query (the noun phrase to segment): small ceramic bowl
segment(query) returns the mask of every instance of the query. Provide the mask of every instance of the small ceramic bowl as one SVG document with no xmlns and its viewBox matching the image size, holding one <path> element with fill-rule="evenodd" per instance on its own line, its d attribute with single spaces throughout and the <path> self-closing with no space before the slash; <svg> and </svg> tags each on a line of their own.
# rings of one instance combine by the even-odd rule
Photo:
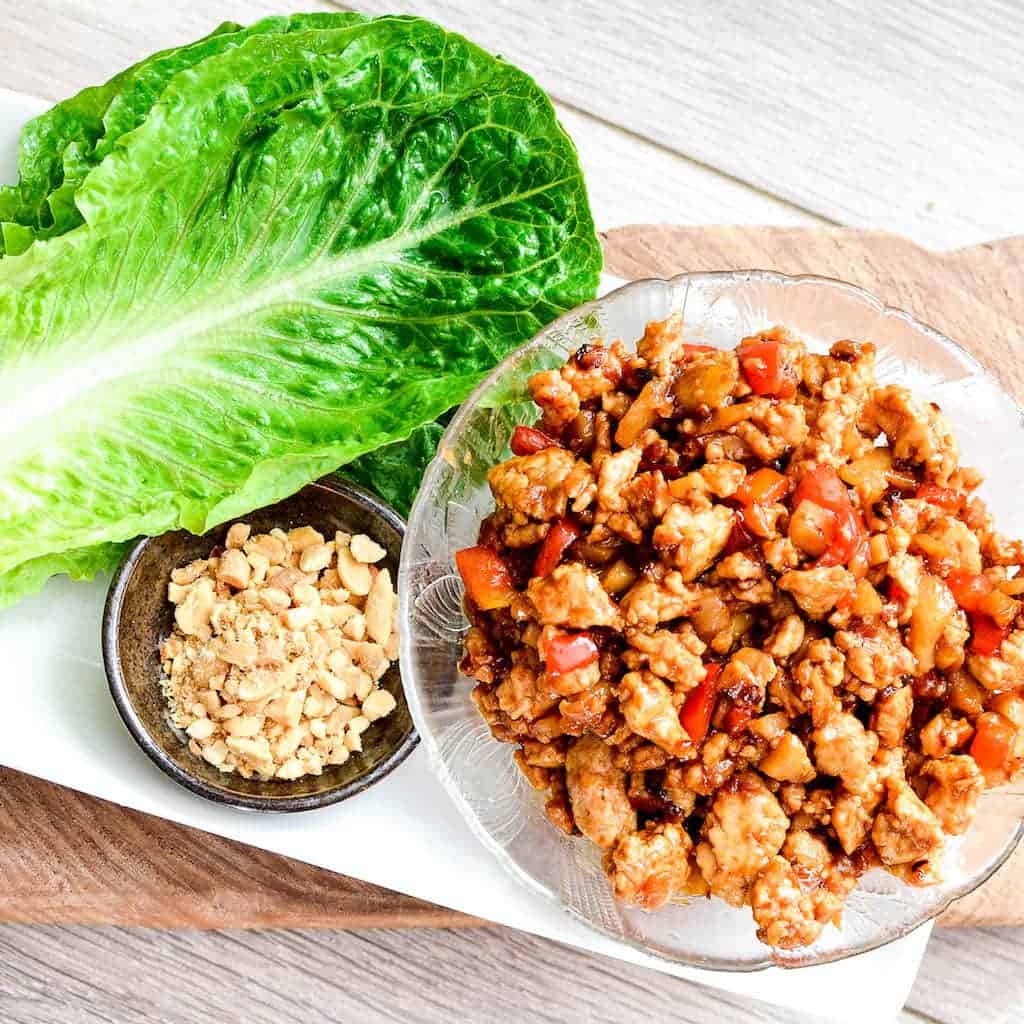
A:
<svg viewBox="0 0 1024 1024">
<path fill-rule="evenodd" d="M 396 662 L 380 682 L 395 698 L 398 706 L 389 716 L 374 723 L 363 736 L 363 752 L 317 775 L 290 781 L 263 781 L 220 772 L 188 751 L 186 735 L 169 723 L 161 687 L 160 645 L 173 629 L 173 606 L 166 600 L 167 583 L 172 569 L 208 555 L 215 546 L 223 544 L 229 522 L 201 536 L 179 531 L 141 540 L 130 552 L 111 584 L 103 619 L 103 657 L 111 693 L 122 719 L 139 746 L 162 771 L 188 790 L 216 802 L 250 810 L 290 812 L 321 808 L 353 796 L 386 776 L 408 756 L 418 741 L 405 698 Z M 273 505 L 237 518 L 250 524 L 254 533 L 310 525 L 330 537 L 338 530 L 369 535 L 387 550 L 383 564 L 396 577 L 405 524 L 395 511 L 362 488 L 335 478 L 326 478 Z"/>
</svg>

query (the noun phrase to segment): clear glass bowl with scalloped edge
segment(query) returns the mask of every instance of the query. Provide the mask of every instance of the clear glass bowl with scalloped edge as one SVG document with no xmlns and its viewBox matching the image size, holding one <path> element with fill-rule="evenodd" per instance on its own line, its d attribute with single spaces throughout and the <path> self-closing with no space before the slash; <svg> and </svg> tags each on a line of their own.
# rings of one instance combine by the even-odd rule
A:
<svg viewBox="0 0 1024 1024">
<path fill-rule="evenodd" d="M 434 771 L 476 835 L 514 878 L 606 936 L 664 959 L 709 969 L 749 972 L 777 965 L 794 967 L 836 960 L 870 950 L 905 935 L 984 882 L 1010 855 L 1023 833 L 1020 798 L 999 790 L 984 794 L 975 824 L 965 836 L 947 842 L 942 885 L 916 890 L 877 870 L 866 875 L 848 901 L 841 927 L 828 926 L 814 945 L 794 952 L 774 951 L 758 942 L 749 908 L 733 908 L 718 899 L 699 899 L 648 912 L 614 902 L 601 869 L 600 851 L 586 839 L 565 837 L 546 820 L 542 796 L 529 788 L 512 761 L 512 746 L 495 741 L 469 698 L 473 683 L 457 671 L 467 621 L 461 607 L 462 586 L 454 568 L 454 551 L 475 544 L 480 520 L 494 506 L 485 478 L 488 468 L 507 456 L 512 427 L 537 419 L 525 387 L 531 373 L 563 363 L 581 344 L 598 336 L 632 345 L 649 322 L 682 311 L 689 341 L 732 348 L 742 337 L 779 323 L 789 327 L 819 352 L 843 337 L 876 343 L 878 381 L 905 385 L 940 405 L 954 423 L 964 462 L 986 472 L 982 491 L 1003 533 L 1024 534 L 1024 504 L 1019 501 L 1019 482 L 1024 476 L 1024 421 L 1013 399 L 968 352 L 941 334 L 856 287 L 829 279 L 751 271 L 692 274 L 628 284 L 563 316 L 503 361 L 467 400 L 449 425 L 411 513 L 399 573 L 402 672 L 409 705 Z"/>
</svg>

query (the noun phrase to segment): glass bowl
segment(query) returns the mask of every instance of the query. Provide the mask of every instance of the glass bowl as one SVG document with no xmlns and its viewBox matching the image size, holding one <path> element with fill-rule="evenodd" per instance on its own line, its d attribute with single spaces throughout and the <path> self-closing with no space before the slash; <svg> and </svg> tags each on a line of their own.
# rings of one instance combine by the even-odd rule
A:
<svg viewBox="0 0 1024 1024">
<path fill-rule="evenodd" d="M 879 382 L 904 384 L 942 406 L 955 426 L 965 464 L 976 465 L 989 476 L 982 490 L 1004 533 L 1024 534 L 1024 507 L 1017 494 L 1024 471 L 1024 423 L 1015 402 L 974 358 L 952 341 L 857 287 L 829 279 L 750 271 L 694 274 L 631 283 L 560 318 L 498 366 L 463 405 L 446 432 L 410 516 L 399 573 L 402 672 L 410 709 L 434 770 L 475 834 L 516 879 L 607 937 L 665 959 L 706 969 L 752 971 L 775 965 L 792 967 L 829 962 L 872 949 L 905 935 L 984 882 L 1010 856 L 1024 829 L 1013 801 L 992 793 L 983 796 L 976 822 L 966 836 L 948 842 L 943 885 L 912 889 L 880 870 L 867 874 L 847 904 L 841 927 L 828 926 L 815 945 L 792 953 L 772 950 L 758 942 L 749 908 L 734 908 L 717 899 L 699 899 L 650 913 L 613 902 L 601 868 L 599 850 L 586 839 L 566 837 L 546 820 L 542 796 L 530 788 L 512 762 L 512 746 L 495 741 L 469 698 L 473 683 L 456 668 L 467 623 L 461 607 L 462 584 L 454 569 L 453 552 L 476 543 L 479 520 L 494 506 L 484 474 L 504 457 L 513 426 L 537 419 L 525 387 L 531 373 L 560 364 L 583 343 L 598 336 L 632 345 L 648 323 L 682 311 L 690 341 L 731 348 L 744 336 L 776 324 L 787 325 L 819 352 L 843 337 L 875 342 Z"/>
</svg>

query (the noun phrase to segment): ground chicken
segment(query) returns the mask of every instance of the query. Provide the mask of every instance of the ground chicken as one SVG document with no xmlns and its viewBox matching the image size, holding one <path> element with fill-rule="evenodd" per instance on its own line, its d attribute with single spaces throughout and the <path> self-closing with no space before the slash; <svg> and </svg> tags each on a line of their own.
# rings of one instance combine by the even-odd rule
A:
<svg viewBox="0 0 1024 1024">
<path fill-rule="evenodd" d="M 712 893 L 735 905 L 742 905 L 757 876 L 782 846 L 790 822 L 775 797 L 753 772 L 737 777 L 732 786 L 718 792 L 707 815 L 701 841 L 697 848 L 697 863 Z"/>
<path fill-rule="evenodd" d="M 642 449 L 634 446 L 603 459 L 598 475 L 597 494 L 599 506 L 603 512 L 624 512 L 628 507 L 624 492 L 627 484 L 634 478 L 642 458 Z"/>
<path fill-rule="evenodd" d="M 574 487 L 573 471 L 578 464 L 570 452 L 558 447 L 543 450 L 534 454 L 513 458 L 492 468 L 488 474 L 488 482 L 498 504 L 528 518 L 549 521 L 565 515 L 568 501 L 578 493 L 578 484 Z M 583 477 L 589 480 L 589 471 L 584 467 Z"/>
<path fill-rule="evenodd" d="M 930 781 L 924 799 L 926 804 L 937 817 L 944 831 L 949 834 L 958 835 L 966 831 L 973 820 L 980 796 L 985 787 L 985 780 L 974 759 L 964 755 L 948 755 L 936 760 L 928 760 L 920 773 Z"/>
<path fill-rule="evenodd" d="M 620 621 L 620 613 L 595 574 L 576 562 L 558 566 L 548 577 L 532 579 L 526 592 L 535 609 L 538 621 L 544 624 L 582 629 L 594 626 L 617 626 Z"/>
<path fill-rule="evenodd" d="M 758 926 L 758 938 L 771 946 L 784 949 L 792 949 L 812 944 L 820 935 L 824 923 L 816 921 L 814 903 L 810 893 L 806 892 L 793 866 L 782 856 L 774 856 L 758 876 L 751 889 L 750 902 L 754 918 Z"/>
<path fill-rule="evenodd" d="M 801 714 L 809 710 L 815 727 L 820 727 L 840 711 L 840 704 L 835 692 L 843 683 L 845 671 L 845 657 L 829 640 L 819 639 L 808 645 L 805 657 L 797 663 L 794 673 L 797 703 L 792 713 Z"/>
<path fill-rule="evenodd" d="M 765 644 L 765 652 L 779 661 L 787 659 L 798 651 L 803 643 L 805 635 L 805 626 L 800 616 L 794 614 L 787 616 L 774 627 Z"/>
<path fill-rule="evenodd" d="M 772 462 L 790 450 L 799 446 L 807 438 L 808 430 L 802 406 L 792 404 L 780 404 L 763 399 L 753 399 L 751 415 L 733 428 L 735 434 L 762 462 Z"/>
<path fill-rule="evenodd" d="M 968 720 L 955 714 L 948 709 L 943 709 L 926 723 L 920 730 L 920 744 L 922 753 L 932 758 L 941 758 L 967 743 L 975 731 Z"/>
<path fill-rule="evenodd" d="M 524 718 L 531 721 L 541 717 L 553 708 L 558 699 L 543 686 L 544 677 L 534 651 L 513 651 L 512 658 L 512 667 L 507 676 L 495 689 L 500 709 L 512 719 Z"/>
<path fill-rule="evenodd" d="M 856 585 L 856 580 L 850 572 L 841 566 L 833 566 L 786 572 L 779 581 L 779 588 L 791 593 L 798 606 L 813 619 L 822 619 L 843 599 L 852 598 Z"/>
<path fill-rule="evenodd" d="M 886 799 L 884 808 L 876 817 L 872 830 L 872 837 L 880 859 L 887 865 L 901 865 L 928 859 L 940 849 L 942 844 L 942 830 L 938 818 L 917 796 L 905 780 L 890 778 L 886 784 Z"/>
<path fill-rule="evenodd" d="M 830 821 L 844 852 L 849 855 L 861 847 L 867 838 L 874 819 L 874 814 L 882 795 L 882 787 L 879 783 L 874 789 L 866 788 L 862 792 L 854 793 L 840 786 L 834 798 Z"/>
<path fill-rule="evenodd" d="M 676 370 L 677 365 L 684 353 L 685 340 L 683 317 L 679 314 L 674 314 L 663 321 L 652 321 L 647 324 L 643 336 L 637 341 L 637 354 L 646 364 L 648 368 L 660 377 L 668 377 Z"/>
<path fill-rule="evenodd" d="M 772 658 L 763 652 L 751 647 L 745 647 L 736 652 L 721 671 L 718 680 L 718 690 L 726 694 L 733 700 L 748 707 L 760 707 L 763 703 L 768 687 L 777 674 L 777 668 Z"/>
<path fill-rule="evenodd" d="M 555 431 L 573 422 L 580 413 L 581 406 L 579 398 L 573 388 L 562 376 L 558 370 L 548 370 L 536 374 L 530 379 L 529 386 L 532 398 L 542 410 L 544 427 Z"/>
<path fill-rule="evenodd" d="M 652 541 L 668 562 L 678 569 L 684 581 L 692 581 L 709 567 L 723 550 L 733 529 L 734 515 L 726 506 L 716 505 L 704 510 L 694 510 L 677 502 L 669 507 L 661 522 L 653 531 Z"/>
<path fill-rule="evenodd" d="M 856 873 L 848 867 L 840 868 L 822 840 L 804 829 L 789 832 L 781 855 L 773 858 L 754 884 L 751 894 L 751 905 L 761 940 L 779 948 L 790 949 L 811 944 L 816 940 L 827 923 L 838 923 L 844 901 L 856 883 Z"/>
<path fill-rule="evenodd" d="M 878 747 L 878 735 L 867 730 L 859 720 L 849 713 L 840 712 L 827 719 L 825 723 L 812 733 L 815 763 L 820 773 L 839 777 L 846 789 L 855 793 L 864 791 L 872 782 L 871 764 Z"/>
<path fill-rule="evenodd" d="M 911 553 L 922 555 L 928 561 L 930 570 L 939 575 L 945 575 L 954 570 L 981 573 L 983 566 L 979 539 L 966 524 L 955 518 L 944 515 L 927 527 L 926 532 L 913 536 L 910 546 Z"/>
<path fill-rule="evenodd" d="M 666 683 L 651 672 L 628 672 L 619 683 L 619 697 L 621 711 L 633 732 L 650 740 L 673 756 L 680 757 L 686 756 L 692 752 L 692 740 L 680 723 L 679 709 L 673 700 L 673 694 Z"/>
<path fill-rule="evenodd" d="M 679 572 L 669 572 L 659 581 L 642 580 L 632 587 L 622 599 L 622 608 L 628 625 L 649 627 L 691 614 L 699 604 L 702 596 L 700 589 L 687 586 Z"/>
<path fill-rule="evenodd" d="M 627 664 L 635 668 L 646 666 L 656 675 L 670 682 L 677 693 L 684 693 L 696 687 L 705 677 L 706 671 L 701 655 L 706 651 L 706 646 L 689 625 L 677 631 L 658 629 L 652 632 L 627 631 L 628 643 L 639 656 L 631 661 L 627 655 Z"/>
<path fill-rule="evenodd" d="M 872 715 L 871 728 L 877 734 L 881 745 L 890 748 L 901 747 L 913 709 L 913 691 L 911 686 L 904 686 L 881 695 L 876 702 Z"/>
<path fill-rule="evenodd" d="M 850 671 L 862 681 L 880 688 L 898 685 L 904 678 L 915 671 L 916 664 L 913 654 L 902 644 L 900 631 L 881 622 L 854 630 L 836 630 L 835 645 L 846 654 L 846 663 Z"/>
<path fill-rule="evenodd" d="M 624 902 L 634 903 L 648 910 L 658 909 L 673 897 L 684 892 L 690 870 L 690 854 L 694 845 L 685 829 L 674 823 L 666 822 L 648 826 L 638 831 L 623 835 L 606 858 L 606 869 L 615 897 Z"/>
<path fill-rule="evenodd" d="M 938 409 L 918 398 L 905 388 L 891 386 L 876 389 L 861 416 L 861 426 L 871 437 L 880 432 L 885 434 L 895 457 L 922 464 L 927 479 L 941 485 L 946 485 L 958 465 L 958 448 L 948 422 Z"/>
<path fill-rule="evenodd" d="M 585 736 L 575 741 L 568 749 L 565 762 L 566 786 L 574 820 L 579 830 L 599 847 L 610 848 L 622 834 L 633 831 L 636 826 L 636 817 L 627 795 L 625 773 L 614 766 L 612 749 L 596 736 Z"/>
</svg>

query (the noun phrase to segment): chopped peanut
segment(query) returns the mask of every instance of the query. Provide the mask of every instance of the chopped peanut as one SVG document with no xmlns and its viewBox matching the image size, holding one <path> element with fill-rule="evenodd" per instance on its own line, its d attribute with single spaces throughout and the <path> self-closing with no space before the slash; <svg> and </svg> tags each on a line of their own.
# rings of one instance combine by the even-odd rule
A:
<svg viewBox="0 0 1024 1024">
<path fill-rule="evenodd" d="M 362 707 L 363 714 L 367 720 L 371 722 L 390 714 L 396 706 L 395 698 L 386 690 L 374 689 L 364 701 Z"/>
<path fill-rule="evenodd" d="M 349 547 L 353 556 L 358 562 L 370 564 L 378 562 L 384 558 L 386 554 L 385 549 L 364 534 L 360 534 L 352 537 Z"/>
<path fill-rule="evenodd" d="M 291 530 L 287 535 L 293 551 L 302 552 L 314 546 L 322 545 L 325 540 L 323 534 L 309 526 L 304 526 Z"/>
<path fill-rule="evenodd" d="M 365 611 L 366 630 L 372 640 L 381 646 L 386 643 L 392 631 L 393 606 L 392 602 L 393 592 L 389 571 L 385 569 L 379 572 L 374 580 L 366 600 Z"/>
<path fill-rule="evenodd" d="M 228 549 L 242 549 L 250 534 L 250 527 L 244 523 L 235 523 L 228 530 L 225 540 L 225 547 Z"/>
<path fill-rule="evenodd" d="M 342 632 L 346 638 L 359 641 L 363 640 L 366 636 L 367 624 L 364 614 L 358 613 L 348 616 L 343 619 Z M 348 610 L 351 606 L 346 605 L 341 607 Z"/>
<path fill-rule="evenodd" d="M 299 564 L 299 568 L 304 572 L 316 572 L 327 568 L 331 563 L 333 556 L 333 546 L 325 543 L 320 543 L 306 548 L 301 552 Z"/>
<path fill-rule="evenodd" d="M 343 763 L 362 750 L 362 733 L 397 708 L 395 696 L 376 685 L 397 655 L 396 599 L 389 569 L 370 566 L 386 557 L 385 549 L 365 535 L 337 534 L 331 542 L 311 526 L 252 535 L 248 524 L 234 523 L 228 530 L 222 554 L 174 569 L 166 591 L 175 612 L 175 630 L 161 646 L 163 688 L 174 725 L 182 730 L 191 753 L 225 773 L 235 772 L 246 778 L 293 780 Z"/>
<path fill-rule="evenodd" d="M 229 548 L 223 554 L 219 560 L 217 571 L 217 579 L 236 589 L 244 589 L 248 584 L 252 570 L 247 558 L 240 550 Z"/>
<path fill-rule="evenodd" d="M 348 547 L 339 547 L 337 551 L 337 568 L 343 584 L 353 595 L 365 596 L 370 592 L 372 577 L 368 566 L 356 560 Z"/>
<path fill-rule="evenodd" d="M 284 563 L 288 553 L 286 546 L 279 538 L 264 534 L 255 536 L 246 541 L 243 547 L 247 555 L 254 553 L 261 555 L 267 559 L 271 565 L 280 565 Z"/>
</svg>

